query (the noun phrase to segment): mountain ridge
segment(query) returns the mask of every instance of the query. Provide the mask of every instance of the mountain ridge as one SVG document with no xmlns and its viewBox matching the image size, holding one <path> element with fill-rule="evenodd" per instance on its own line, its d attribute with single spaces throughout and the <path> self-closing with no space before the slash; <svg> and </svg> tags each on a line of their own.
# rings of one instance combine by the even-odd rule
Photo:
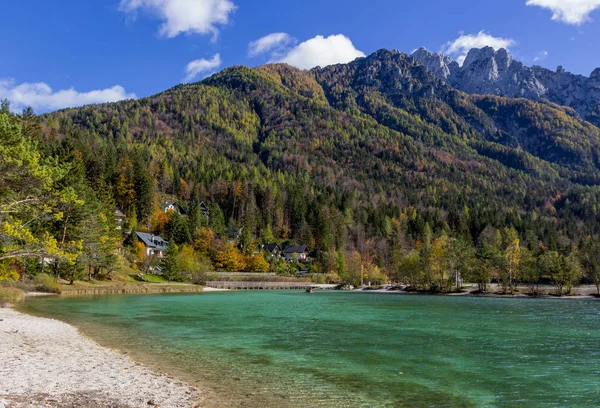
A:
<svg viewBox="0 0 600 408">
<path fill-rule="evenodd" d="M 60 111 L 44 116 L 49 145 L 68 142 L 84 157 L 88 180 L 115 186 L 115 202 L 127 215 L 135 213 L 140 223 L 151 226 L 152 208 L 147 199 L 137 197 L 132 201 L 125 193 L 132 162 L 155 184 L 155 191 L 172 200 L 213 202 L 229 225 L 244 226 L 250 237 L 273 236 L 326 248 L 343 248 L 347 236 L 388 240 L 390 220 L 405 220 L 407 233 L 414 239 L 422 238 L 427 223 L 434 231 L 468 229 L 474 241 L 487 227 L 517 229 L 532 247 L 540 242 L 553 247 L 600 231 L 600 129 L 579 118 L 570 108 L 518 98 L 470 94 L 459 91 L 411 57 L 396 51 L 380 50 L 370 56 L 347 63 L 303 71 L 284 64 L 273 64 L 256 67 L 230 67 L 200 82 L 181 85 L 148 98 Z M 469 210 L 468 227 L 459 223 Z M 358 230 L 347 231 L 344 223 L 353 224 Z M 213 230 L 223 233 L 222 223 Z"/>
<path fill-rule="evenodd" d="M 451 58 L 440 53 L 434 53 L 424 48 L 419 48 L 411 56 L 421 64 L 427 67 L 431 73 L 444 80 L 457 89 L 472 94 L 489 94 L 514 98 L 522 97 L 536 101 L 548 100 L 548 101 L 573 108 L 584 119 L 598 125 L 600 124 L 600 68 L 593 70 L 589 77 L 570 73 L 561 66 L 555 71 L 538 66 L 528 67 L 516 60 L 504 49 L 495 50 L 491 47 L 484 47 L 479 49 L 475 48 L 469 51 L 462 66 Z"/>
</svg>

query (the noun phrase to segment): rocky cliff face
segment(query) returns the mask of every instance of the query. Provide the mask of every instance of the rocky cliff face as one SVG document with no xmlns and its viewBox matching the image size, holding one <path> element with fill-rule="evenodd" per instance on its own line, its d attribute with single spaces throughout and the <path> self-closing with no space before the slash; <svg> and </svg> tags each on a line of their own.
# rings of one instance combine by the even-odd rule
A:
<svg viewBox="0 0 600 408">
<path fill-rule="evenodd" d="M 418 61 L 422 65 L 426 66 L 430 72 L 436 76 L 444 79 L 448 79 L 455 73 L 460 70 L 459 64 L 451 58 L 440 53 L 433 53 L 424 48 L 420 48 L 413 53 L 412 57 Z"/>
<path fill-rule="evenodd" d="M 567 72 L 560 66 L 555 72 L 538 66 L 528 67 L 517 61 L 504 49 L 496 51 L 490 47 L 485 47 L 480 49 L 472 49 L 468 54 L 462 66 L 450 58 L 439 53 L 433 53 L 423 48 L 414 52 L 412 56 L 417 62 L 427 67 L 430 72 L 440 78 L 445 80 L 456 89 L 472 94 L 490 94 L 514 98 L 519 97 L 537 100 L 546 99 L 554 103 L 573 108 L 584 118 L 596 124 L 600 124 L 600 68 L 596 69 L 589 77 L 574 74 Z"/>
</svg>

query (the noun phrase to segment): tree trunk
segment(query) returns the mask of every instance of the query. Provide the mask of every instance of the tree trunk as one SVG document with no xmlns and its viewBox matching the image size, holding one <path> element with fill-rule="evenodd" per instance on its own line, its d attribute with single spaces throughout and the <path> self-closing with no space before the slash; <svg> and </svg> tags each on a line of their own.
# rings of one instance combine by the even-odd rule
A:
<svg viewBox="0 0 600 408">
<path fill-rule="evenodd" d="M 460 290 L 459 275 L 458 269 L 455 274 L 456 278 L 455 277 L 456 281 L 456 286 L 457 292 Z"/>
<path fill-rule="evenodd" d="M 55 282 L 58 282 L 59 276 L 59 274 L 60 260 L 56 260 L 54 265 L 55 273 Z"/>
<path fill-rule="evenodd" d="M 71 214 L 68 214 L 65 219 L 65 221 L 63 229 L 62 237 L 61 241 L 61 245 L 64 245 L 65 240 L 66 236 L 67 226 L 69 221 L 70 215 Z"/>
</svg>

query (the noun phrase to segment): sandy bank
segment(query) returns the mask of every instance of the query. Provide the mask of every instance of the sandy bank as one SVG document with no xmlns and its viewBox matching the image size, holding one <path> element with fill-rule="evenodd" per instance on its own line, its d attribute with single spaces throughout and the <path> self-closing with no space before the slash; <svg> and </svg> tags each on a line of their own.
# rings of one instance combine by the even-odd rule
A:
<svg viewBox="0 0 600 408">
<path fill-rule="evenodd" d="M 138 407 L 146 406 L 175 407 L 193 407 L 203 405 L 197 389 L 163 375 L 157 375 L 115 351 L 102 347 L 80 334 L 76 328 L 59 321 L 29 316 L 8 308 L 0 308 L 0 387 L 0 408 L 17 407 Z"/>
<path fill-rule="evenodd" d="M 209 287 L 204 287 L 203 293 L 204 292 L 217 292 L 230 291 L 230 289 L 215 288 Z"/>
</svg>

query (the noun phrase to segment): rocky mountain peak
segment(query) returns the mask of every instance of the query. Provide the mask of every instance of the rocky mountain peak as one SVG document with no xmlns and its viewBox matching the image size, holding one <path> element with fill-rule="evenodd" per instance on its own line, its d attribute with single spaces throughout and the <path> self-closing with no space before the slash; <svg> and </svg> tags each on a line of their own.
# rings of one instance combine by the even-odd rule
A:
<svg viewBox="0 0 600 408">
<path fill-rule="evenodd" d="M 555 72 L 538 66 L 528 67 L 514 59 L 506 49 L 495 50 L 492 46 L 469 50 L 462 67 L 445 55 L 434 54 L 424 49 L 417 50 L 412 56 L 416 61 L 428 68 L 431 73 L 447 82 L 456 89 L 473 94 L 491 94 L 515 98 L 528 98 L 534 100 L 546 99 L 563 106 L 568 106 L 575 109 L 581 116 L 600 124 L 598 117 L 588 115 L 600 108 L 600 68 L 593 71 L 589 78 L 567 72 L 561 65 Z"/>
<path fill-rule="evenodd" d="M 434 53 L 423 47 L 421 47 L 412 54 L 412 57 L 422 65 L 426 66 L 431 73 L 440 78 L 447 79 L 452 75 L 453 71 L 456 71 L 459 67 L 458 63 L 448 56 L 441 53 Z"/>
<path fill-rule="evenodd" d="M 474 49 L 470 50 L 462 66 L 463 70 L 470 69 L 483 72 L 487 71 L 486 76 L 496 79 L 499 73 L 507 71 L 513 62 L 513 59 L 506 49 L 501 49 L 497 51 L 491 47 L 485 47 L 480 49 Z"/>
<path fill-rule="evenodd" d="M 463 68 L 466 68 L 475 63 L 488 62 L 492 60 L 494 56 L 495 52 L 493 48 L 489 47 L 484 47 L 479 49 L 475 48 L 471 49 L 468 53 L 465 59 L 463 64 Z"/>
</svg>

